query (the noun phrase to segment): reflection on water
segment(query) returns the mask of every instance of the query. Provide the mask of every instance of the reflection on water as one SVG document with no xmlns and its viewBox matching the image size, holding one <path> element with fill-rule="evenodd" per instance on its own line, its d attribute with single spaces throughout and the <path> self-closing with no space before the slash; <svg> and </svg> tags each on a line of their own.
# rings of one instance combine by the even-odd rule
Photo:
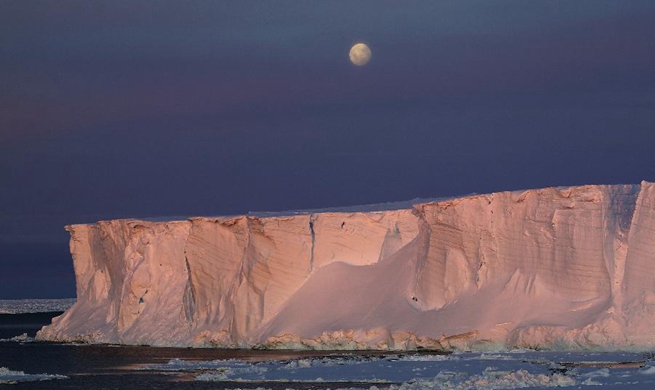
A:
<svg viewBox="0 0 655 390">
<path fill-rule="evenodd" d="M 217 388 L 217 383 L 206 383 L 193 381 L 194 373 L 145 371 L 136 369 L 153 364 L 164 364 L 175 358 L 189 361 L 235 359 L 247 361 L 285 360 L 313 356 L 341 356 L 344 352 L 306 351 L 272 351 L 162 348 L 130 346 L 79 345 L 32 342 L 25 343 L 3 342 L 0 346 L 0 366 L 28 373 L 42 373 L 66 375 L 69 379 L 47 382 L 47 388 L 108 388 L 133 389 L 169 386 L 198 389 Z M 43 388 L 43 383 L 22 383 L 20 388 Z M 286 389 L 284 383 L 266 383 L 264 387 Z M 263 384 L 248 383 L 231 387 L 255 388 Z M 311 383 L 293 385 L 295 389 L 312 388 Z M 370 355 L 375 353 L 359 351 L 356 355 Z M 338 387 L 348 387 L 341 383 Z M 326 382 L 325 387 L 331 387 Z"/>
<path fill-rule="evenodd" d="M 60 315 L 64 312 L 57 312 L 34 313 L 12 314 L 0 314 L 0 339 L 8 339 L 26 333 L 31 337 L 34 337 L 36 333 L 41 327 L 50 323 L 52 318 Z"/>
<path fill-rule="evenodd" d="M 34 342 L 0 342 L 0 366 L 30 374 L 43 373 L 65 375 L 70 378 L 46 382 L 22 383 L 20 389 L 62 388 L 105 388 L 136 389 L 164 387 L 203 389 L 218 388 L 216 383 L 193 382 L 194 374 L 179 372 L 169 373 L 135 370 L 147 365 L 168 363 L 171 359 L 180 359 L 194 361 L 237 359 L 254 362 L 273 360 L 285 360 L 316 356 L 340 356 L 345 352 L 315 351 L 226 350 L 216 349 L 162 348 L 135 346 L 86 345 L 61 344 Z M 7 339 L 25 333 L 32 337 L 41 326 L 49 323 L 51 318 L 61 313 L 38 313 L 21 315 L 0 315 L 0 339 Z M 282 383 L 268 383 L 263 387 L 284 389 L 289 386 Z M 227 387 L 255 388 L 263 384 L 253 383 Z M 292 386 L 297 389 L 312 388 L 311 382 Z M 369 355 L 382 353 L 360 351 L 352 353 L 358 355 Z M 321 386 L 330 387 L 329 383 L 325 383 Z M 335 387 L 349 387 L 342 384 Z"/>
</svg>

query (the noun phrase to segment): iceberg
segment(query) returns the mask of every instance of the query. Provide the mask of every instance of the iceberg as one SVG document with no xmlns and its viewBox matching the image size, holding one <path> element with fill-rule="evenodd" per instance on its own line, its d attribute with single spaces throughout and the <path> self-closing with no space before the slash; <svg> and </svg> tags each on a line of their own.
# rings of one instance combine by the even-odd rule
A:
<svg viewBox="0 0 655 390">
<path fill-rule="evenodd" d="M 643 181 L 640 185 L 593 185 L 503 192 L 405 204 L 396 209 L 329 210 L 226 217 L 197 217 L 175 221 L 115 220 L 68 226 L 77 286 L 77 302 L 36 335 L 39 340 L 161 346 L 242 348 L 412 350 L 473 350 L 526 348 L 575 349 L 652 349 L 655 345 L 655 213 L 655 184 Z"/>
</svg>

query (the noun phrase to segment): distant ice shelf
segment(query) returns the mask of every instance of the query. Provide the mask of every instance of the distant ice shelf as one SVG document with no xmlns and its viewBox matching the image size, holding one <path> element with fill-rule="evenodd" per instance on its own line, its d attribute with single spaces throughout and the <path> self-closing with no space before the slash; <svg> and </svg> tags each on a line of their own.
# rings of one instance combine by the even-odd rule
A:
<svg viewBox="0 0 655 390">
<path fill-rule="evenodd" d="M 77 303 L 39 332 L 37 338 L 44 340 L 172 346 L 254 348 L 410 350 L 540 348 L 563 349 L 647 349 L 655 347 L 655 277 L 655 184 L 643 181 L 640 185 L 594 185 L 507 192 L 334 210 L 252 214 L 232 217 L 198 217 L 173 221 L 114 220 L 68 227 L 77 284 Z"/>
<path fill-rule="evenodd" d="M 62 312 L 70 308 L 77 301 L 73 298 L 68 299 L 30 299 L 8 300 L 0 300 L 0 314 L 19 314 L 30 313 L 53 312 Z"/>
</svg>

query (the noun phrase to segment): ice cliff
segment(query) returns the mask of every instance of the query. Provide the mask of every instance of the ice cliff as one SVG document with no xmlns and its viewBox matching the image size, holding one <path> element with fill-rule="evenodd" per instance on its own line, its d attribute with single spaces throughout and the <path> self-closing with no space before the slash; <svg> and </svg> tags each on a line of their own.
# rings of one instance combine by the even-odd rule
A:
<svg viewBox="0 0 655 390">
<path fill-rule="evenodd" d="M 77 284 L 77 303 L 39 332 L 38 339 L 166 346 L 410 350 L 414 349 L 534 347 L 549 348 L 654 348 L 655 340 L 655 184 L 642 181 L 641 185 L 600 185 L 493 193 L 418 204 L 406 209 L 369 212 L 332 212 L 291 214 L 284 216 L 250 216 L 202 218 L 165 222 L 118 220 L 68 226 Z"/>
</svg>

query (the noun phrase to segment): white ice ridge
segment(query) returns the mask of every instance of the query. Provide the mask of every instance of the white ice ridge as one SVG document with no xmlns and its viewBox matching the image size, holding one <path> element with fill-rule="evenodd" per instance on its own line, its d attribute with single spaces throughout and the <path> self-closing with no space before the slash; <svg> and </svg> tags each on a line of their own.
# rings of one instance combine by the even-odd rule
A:
<svg viewBox="0 0 655 390">
<path fill-rule="evenodd" d="M 36 336 L 43 340 L 200 347 L 405 350 L 424 349 L 554 348 L 649 349 L 655 345 L 655 183 L 643 182 L 639 185 L 596 185 L 496 193 L 414 204 L 398 210 L 330 212 L 283 215 L 198 218 L 176 221 L 115 220 L 68 227 L 77 283 L 77 303 Z"/>
</svg>

